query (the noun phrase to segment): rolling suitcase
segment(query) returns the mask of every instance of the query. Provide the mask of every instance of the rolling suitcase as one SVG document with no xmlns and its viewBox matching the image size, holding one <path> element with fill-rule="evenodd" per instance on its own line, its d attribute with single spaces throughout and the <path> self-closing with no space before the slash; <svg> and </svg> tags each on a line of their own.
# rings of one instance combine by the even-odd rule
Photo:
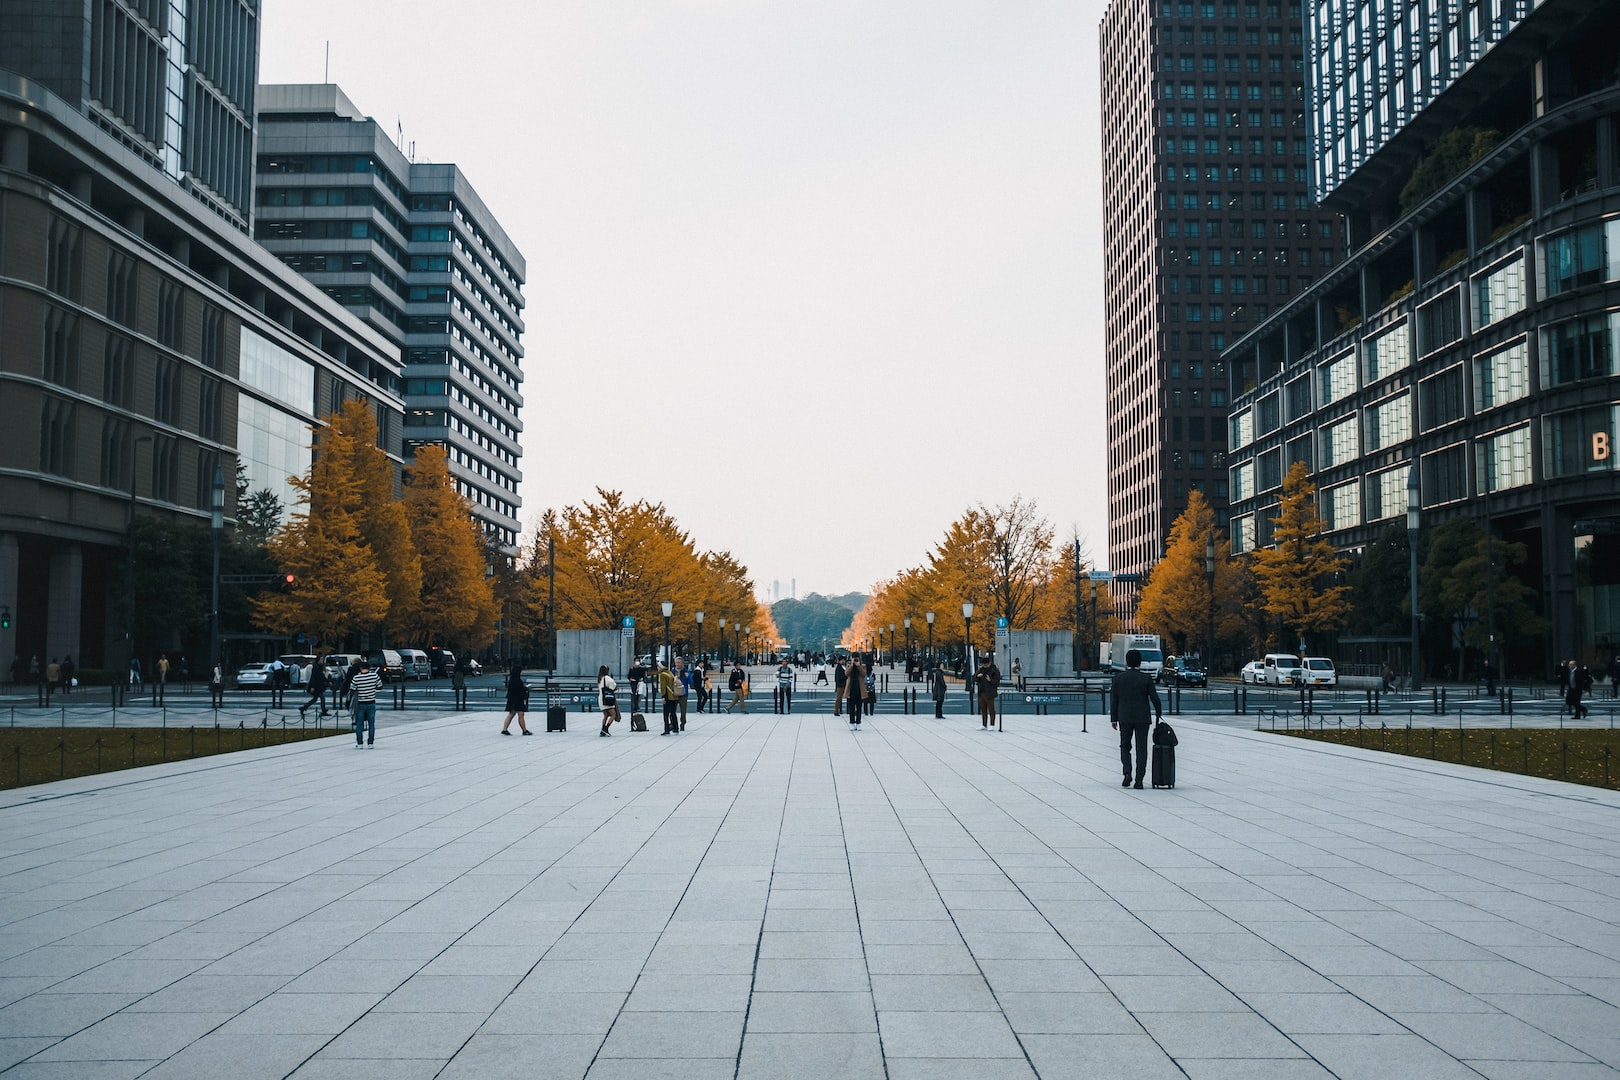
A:
<svg viewBox="0 0 1620 1080">
<path fill-rule="evenodd" d="M 557 732 L 566 731 L 566 707 L 560 706 L 548 706 L 546 713 L 546 732 Z"/>
<path fill-rule="evenodd" d="M 647 732 L 646 718 L 641 712 L 632 713 L 630 720 L 630 730 L 633 732 Z"/>
<path fill-rule="evenodd" d="M 1155 724 L 1152 734 L 1151 780 L 1153 788 L 1173 788 L 1175 784 L 1175 749 L 1179 740 L 1173 729 L 1161 720 Z"/>
<path fill-rule="evenodd" d="M 1175 788 L 1175 753 L 1176 749 L 1174 745 L 1156 745 L 1152 747 L 1151 768 L 1151 787 L 1156 788 Z"/>
</svg>

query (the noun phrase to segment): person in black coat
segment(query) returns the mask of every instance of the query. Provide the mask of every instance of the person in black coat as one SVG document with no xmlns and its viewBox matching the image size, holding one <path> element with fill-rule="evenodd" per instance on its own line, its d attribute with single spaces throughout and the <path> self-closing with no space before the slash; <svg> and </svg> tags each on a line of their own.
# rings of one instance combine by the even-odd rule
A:
<svg viewBox="0 0 1620 1080">
<path fill-rule="evenodd" d="M 516 716 L 522 735 L 532 734 L 527 728 L 525 714 L 528 707 L 528 689 L 523 680 L 521 664 L 514 664 L 509 672 L 506 684 L 506 704 L 507 714 L 500 734 L 510 735 L 509 727 Z"/>
<path fill-rule="evenodd" d="M 1153 679 L 1140 670 L 1141 652 L 1132 648 L 1126 654 L 1127 669 L 1113 676 L 1110 706 L 1111 724 L 1119 732 L 1121 757 L 1124 773 L 1122 786 L 1132 786 L 1133 778 L 1131 751 L 1133 739 L 1136 747 L 1136 763 L 1134 773 L 1134 787 L 1141 790 L 1149 759 L 1148 734 L 1153 721 L 1162 718 L 1162 708 Z"/>
<path fill-rule="evenodd" d="M 330 715 L 326 705 L 326 695 L 328 684 L 324 658 L 317 658 L 311 667 L 308 689 L 308 698 L 299 710 L 301 717 L 305 716 L 309 706 L 319 702 L 319 716 L 324 717 Z"/>
</svg>

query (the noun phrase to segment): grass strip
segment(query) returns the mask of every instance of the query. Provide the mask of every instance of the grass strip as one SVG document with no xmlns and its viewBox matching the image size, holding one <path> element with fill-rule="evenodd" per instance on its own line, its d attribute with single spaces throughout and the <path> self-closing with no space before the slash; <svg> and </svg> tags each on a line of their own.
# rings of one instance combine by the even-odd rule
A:
<svg viewBox="0 0 1620 1080">
<path fill-rule="evenodd" d="M 1620 731 L 1604 729 L 1550 729 L 1522 728 L 1490 730 L 1371 725 L 1352 728 L 1273 732 L 1277 734 L 1374 750 L 1610 789 L 1620 784 Z"/>
<path fill-rule="evenodd" d="M 286 726 L 266 727 L 242 723 L 234 726 L 37 728 L 17 727 L 0 728 L 0 789 L 13 789 L 69 778 L 112 772 L 159 763 L 186 760 L 351 733 L 345 729 Z"/>
</svg>

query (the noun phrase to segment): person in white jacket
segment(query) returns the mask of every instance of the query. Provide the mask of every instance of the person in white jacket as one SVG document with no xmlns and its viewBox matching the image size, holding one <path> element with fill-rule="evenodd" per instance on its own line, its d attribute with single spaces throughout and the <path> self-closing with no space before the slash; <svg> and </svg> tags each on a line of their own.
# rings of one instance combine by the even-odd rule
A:
<svg viewBox="0 0 1620 1080">
<path fill-rule="evenodd" d="M 600 736 L 605 737 L 611 736 L 610 726 L 619 719 L 620 715 L 616 694 L 617 685 L 605 664 L 599 667 L 597 682 L 600 710 L 602 717 Z"/>
</svg>

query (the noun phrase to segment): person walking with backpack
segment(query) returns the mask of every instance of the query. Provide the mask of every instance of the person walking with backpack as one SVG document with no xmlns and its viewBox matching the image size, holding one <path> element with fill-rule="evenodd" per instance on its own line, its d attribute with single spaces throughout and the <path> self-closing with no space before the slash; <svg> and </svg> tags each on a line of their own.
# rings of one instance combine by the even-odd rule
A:
<svg viewBox="0 0 1620 1080">
<path fill-rule="evenodd" d="M 746 715 L 745 689 L 746 677 L 739 662 L 734 661 L 728 680 L 728 688 L 732 695 L 731 699 L 726 708 L 726 712 L 730 713 L 740 707 L 742 712 Z"/>
</svg>

